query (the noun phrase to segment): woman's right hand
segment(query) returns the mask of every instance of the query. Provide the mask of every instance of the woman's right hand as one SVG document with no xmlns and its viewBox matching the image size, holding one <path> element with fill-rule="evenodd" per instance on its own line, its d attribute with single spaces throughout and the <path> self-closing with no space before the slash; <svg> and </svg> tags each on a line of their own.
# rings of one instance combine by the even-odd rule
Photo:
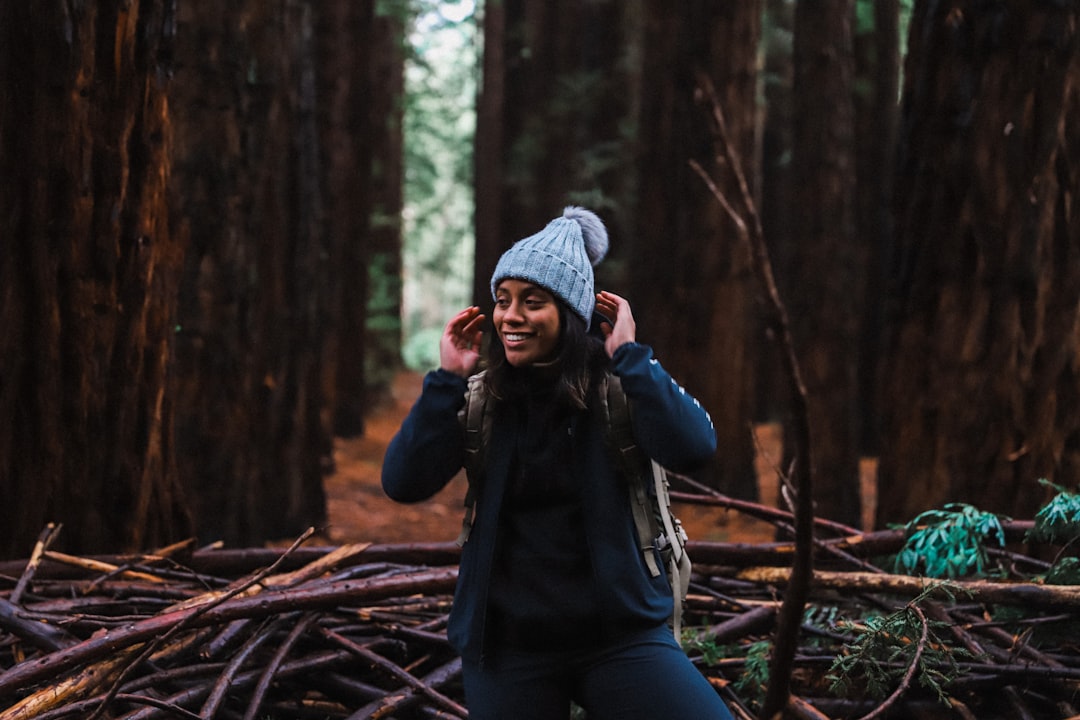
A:
<svg viewBox="0 0 1080 720">
<path fill-rule="evenodd" d="M 466 378 L 475 371 L 480 359 L 480 346 L 483 333 L 480 328 L 485 318 L 478 307 L 470 306 L 457 314 L 448 322 L 440 340 L 440 368 Z"/>
</svg>

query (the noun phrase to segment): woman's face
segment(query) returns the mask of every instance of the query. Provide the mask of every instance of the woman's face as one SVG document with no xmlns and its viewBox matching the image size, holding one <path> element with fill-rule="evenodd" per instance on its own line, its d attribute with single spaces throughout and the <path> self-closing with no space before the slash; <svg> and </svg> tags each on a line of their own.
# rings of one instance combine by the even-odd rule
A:
<svg viewBox="0 0 1080 720">
<path fill-rule="evenodd" d="M 493 317 L 494 326 L 504 348 L 507 360 L 513 367 L 522 367 L 552 359 L 556 353 L 559 339 L 560 320 L 557 302 L 550 292 L 532 283 L 514 279 L 505 279 L 497 286 Z"/>
</svg>

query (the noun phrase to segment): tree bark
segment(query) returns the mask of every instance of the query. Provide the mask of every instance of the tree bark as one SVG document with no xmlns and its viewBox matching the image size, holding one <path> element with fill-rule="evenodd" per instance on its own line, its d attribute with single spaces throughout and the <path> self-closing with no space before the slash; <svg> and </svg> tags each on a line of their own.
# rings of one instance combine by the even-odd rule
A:
<svg viewBox="0 0 1080 720">
<path fill-rule="evenodd" d="M 475 153 L 476 250 L 473 301 L 482 307 L 491 306 L 490 276 L 500 255 L 516 241 L 540 230 L 568 204 L 583 205 L 596 212 L 608 223 L 611 246 L 608 259 L 597 268 L 597 285 L 617 288 L 619 258 L 626 256 L 629 241 L 625 239 L 631 199 L 633 162 L 626 130 L 636 90 L 629 87 L 632 59 L 626 47 L 633 32 L 635 3 L 612 0 L 584 3 L 567 0 L 520 0 L 485 4 L 483 75 L 478 107 Z"/>
<path fill-rule="evenodd" d="M 176 357 L 177 439 L 184 476 L 192 489 L 200 538 L 244 545 L 291 536 L 326 520 L 321 471 L 331 445 L 324 417 L 322 355 L 327 329 L 331 264 L 320 228 L 324 217 L 317 110 L 313 6 L 297 0 L 269 6 L 252 0 L 237 4 L 183 3 L 179 20 L 178 74 L 175 98 L 177 171 L 173 191 L 177 232 L 190 242 L 180 301 Z"/>
<path fill-rule="evenodd" d="M 786 298 L 796 349 L 807 391 L 810 424 L 814 438 L 814 498 L 818 514 L 851 525 L 861 524 L 861 507 L 858 481 L 857 368 L 863 253 L 854 236 L 854 125 L 852 91 L 854 62 L 852 39 L 853 0 L 802 1 L 796 5 L 794 47 L 793 175 L 794 225 Z"/>
<path fill-rule="evenodd" d="M 25 554 L 48 521 L 64 524 L 60 544 L 88 552 L 142 548 L 171 541 L 191 531 L 178 479 L 172 437 L 173 407 L 167 388 L 174 333 L 176 286 L 185 244 L 169 229 L 170 119 L 166 100 L 172 71 L 174 5 L 169 0 L 116 3 L 3 4 L 0 15 L 0 172 L 5 181 L 0 189 L 0 328 L 0 497 L 0 556 Z"/>
<path fill-rule="evenodd" d="M 702 476 L 707 483 L 739 497 L 756 497 L 751 433 L 754 342 L 761 334 L 753 307 L 754 287 L 748 247 L 738 239 L 738 231 L 689 164 L 692 159 L 711 172 L 715 151 L 710 123 L 711 109 L 698 103 L 697 72 L 704 72 L 712 81 L 727 119 L 728 135 L 747 165 L 748 182 L 754 188 L 757 156 L 756 69 L 761 9 L 759 2 L 735 3 L 692 2 L 676 8 L 664 2 L 645 2 L 638 168 L 638 197 L 627 259 L 631 280 L 630 296 L 642 341 L 651 345 L 667 369 L 699 399 L 712 415 L 722 450 Z M 731 172 L 712 172 L 725 194 L 736 198 L 739 193 Z"/>
<path fill-rule="evenodd" d="M 1080 375 L 1077 328 L 1080 316 L 1080 228 L 1076 188 L 1080 179 L 1080 62 L 1076 4 L 1028 3 L 1016 1 L 978 5 L 960 2 L 916 3 L 905 75 L 897 200 L 897 250 L 891 269 L 890 312 L 885 362 L 879 524 L 911 518 L 920 512 L 955 500 L 1015 516 L 1032 516 L 1046 497 L 1035 481 L 1042 476 L 1071 487 L 1080 479 Z"/>
<path fill-rule="evenodd" d="M 857 446 L 861 455 L 876 455 L 880 452 L 877 417 L 878 381 L 882 324 L 885 301 L 885 261 L 892 246 L 893 225 L 892 208 L 899 101 L 900 55 L 900 0 L 873 0 L 873 27 L 855 37 L 856 75 L 853 95 L 855 102 L 855 155 L 856 181 L 855 232 L 853 240 L 863 253 L 862 266 L 865 277 L 862 306 L 859 310 L 859 352 L 857 362 Z"/>
</svg>

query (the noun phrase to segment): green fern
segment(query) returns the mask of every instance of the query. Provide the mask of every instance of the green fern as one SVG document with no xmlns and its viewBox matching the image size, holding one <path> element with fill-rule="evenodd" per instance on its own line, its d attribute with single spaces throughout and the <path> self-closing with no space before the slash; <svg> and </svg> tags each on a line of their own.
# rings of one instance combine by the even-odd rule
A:
<svg viewBox="0 0 1080 720">
<path fill-rule="evenodd" d="M 1027 540 L 1065 545 L 1080 539 L 1080 495 L 1069 491 L 1044 479 L 1039 479 L 1040 483 L 1058 490 L 1058 494 L 1035 515 L 1033 528 L 1027 533 Z"/>
<path fill-rule="evenodd" d="M 999 547 L 1004 546 L 1004 533 L 998 515 L 981 511 L 970 505 L 952 502 L 943 509 L 923 512 L 905 526 L 908 537 L 904 546 L 895 558 L 895 571 L 910 574 L 922 574 L 929 577 L 953 579 L 970 575 L 985 576 L 990 566 L 987 545 L 992 543 Z"/>
</svg>

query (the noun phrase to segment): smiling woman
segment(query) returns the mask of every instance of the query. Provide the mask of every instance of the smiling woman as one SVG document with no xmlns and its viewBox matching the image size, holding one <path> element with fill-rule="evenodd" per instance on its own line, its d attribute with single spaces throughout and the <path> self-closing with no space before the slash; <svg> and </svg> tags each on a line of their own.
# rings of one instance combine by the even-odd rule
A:
<svg viewBox="0 0 1080 720">
<path fill-rule="evenodd" d="M 560 327 L 560 313 L 553 294 L 529 282 L 508 278 L 500 283 L 497 289 L 493 317 L 496 332 L 503 345 L 507 361 L 516 368 L 550 360 L 556 350 Z"/>
<path fill-rule="evenodd" d="M 679 717 L 685 720 L 725 720 L 731 717 L 717 693 L 690 662 L 667 624 L 675 609 L 672 589 L 658 553 L 659 536 L 637 532 L 629 488 L 637 477 L 618 460 L 609 443 L 608 388 L 617 382 L 634 412 L 630 417 L 634 437 L 646 455 L 679 472 L 692 471 L 716 451 L 716 434 L 708 415 L 653 358 L 651 348 L 638 343 L 629 301 L 610 292 L 595 292 L 593 266 L 607 254 L 608 234 L 598 215 L 570 206 L 541 231 L 517 242 L 502 255 L 491 278 L 494 338 L 487 348 L 487 367 L 477 374 L 485 317 L 475 305 L 460 311 L 446 324 L 440 343 L 440 368 L 426 375 L 421 394 L 387 449 L 382 469 L 383 488 L 392 500 L 410 503 L 424 502 L 444 488 L 470 458 L 467 520 L 461 538 L 460 572 L 446 636 L 462 656 L 463 679 L 471 719 L 569 720 L 572 700 L 583 707 L 591 720 Z M 481 406 L 491 431 L 480 452 L 465 439 L 475 434 L 458 416 L 473 417 Z"/>
</svg>

